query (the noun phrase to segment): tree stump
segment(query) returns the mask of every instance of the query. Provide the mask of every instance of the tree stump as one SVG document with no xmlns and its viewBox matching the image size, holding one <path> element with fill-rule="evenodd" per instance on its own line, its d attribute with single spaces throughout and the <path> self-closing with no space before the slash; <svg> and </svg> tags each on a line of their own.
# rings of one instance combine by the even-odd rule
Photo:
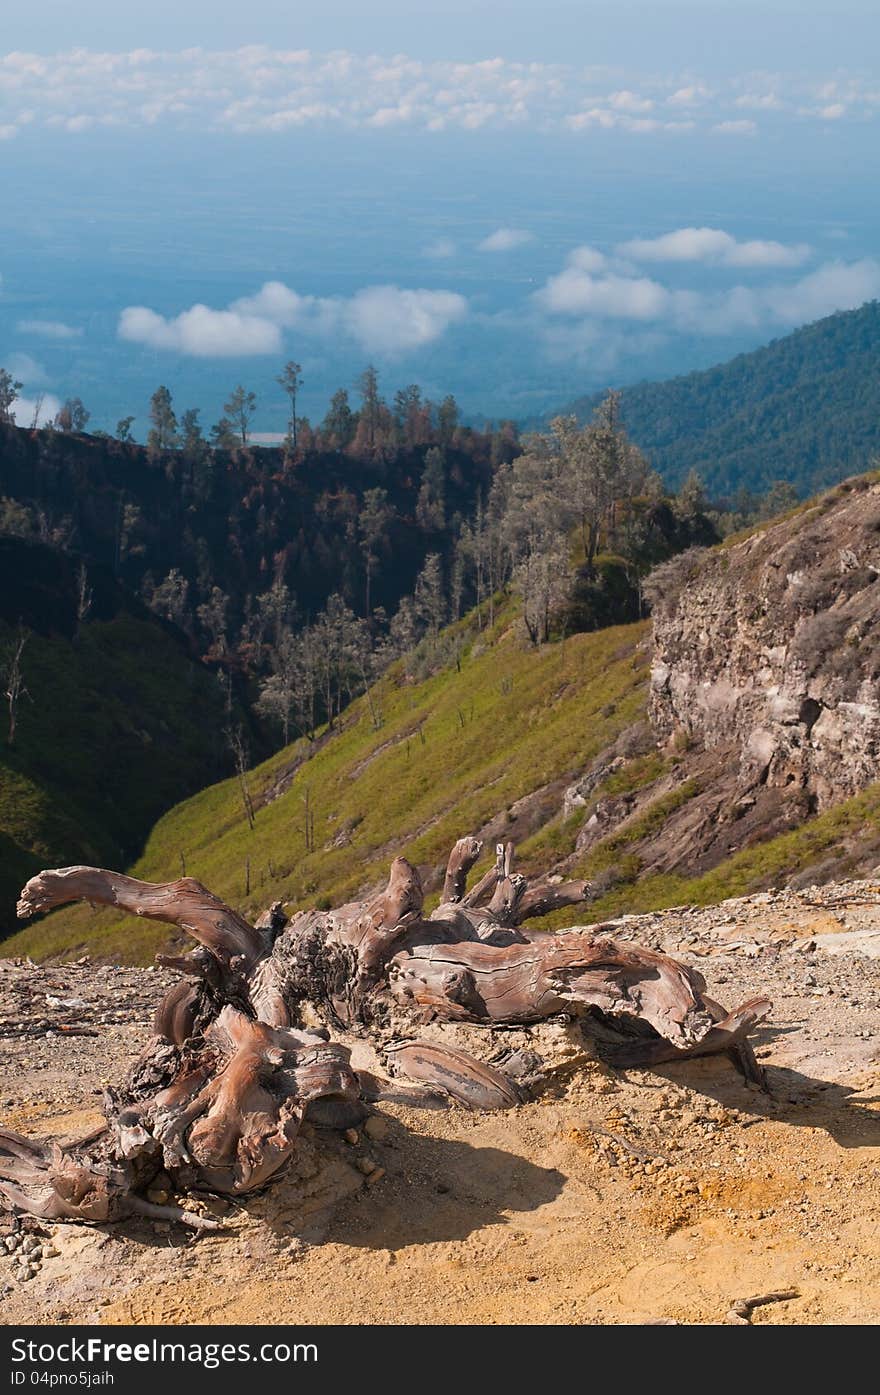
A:
<svg viewBox="0 0 880 1395">
<path fill-rule="evenodd" d="M 288 921 L 277 903 L 253 926 L 191 877 L 157 886 L 100 868 L 78 867 L 43 871 L 26 883 L 17 910 L 21 919 L 79 899 L 174 924 L 198 943 L 192 953 L 158 960 L 182 974 L 157 1007 L 153 1036 L 123 1082 L 105 1094 L 106 1126 L 76 1146 L 42 1145 L 0 1130 L 0 1195 L 8 1204 L 43 1218 L 107 1222 L 135 1214 L 165 1216 L 198 1226 L 211 1224 L 181 1208 L 154 1206 L 144 1194 L 161 1171 L 181 1190 L 241 1197 L 281 1176 L 292 1158 L 303 1119 L 344 1129 L 364 1116 L 363 1099 L 439 1093 L 470 1108 L 497 1109 L 515 1106 L 546 1081 L 549 1066 L 534 1049 L 509 1052 L 502 1068 L 438 1037 L 436 1027 L 521 1025 L 527 1032 L 552 1019 L 565 1020 L 581 1042 L 614 1066 L 646 1066 L 713 1053 L 727 1053 L 750 1082 L 764 1083 L 747 1035 L 772 1005 L 759 997 L 728 1013 L 706 995 L 702 975 L 664 955 L 613 939 L 601 925 L 555 932 L 523 929 L 523 922 L 585 899 L 585 882 L 530 881 L 513 870 L 513 845 L 498 845 L 495 865 L 467 891 L 468 876 L 482 852 L 478 839 L 461 838 L 450 853 L 440 906 L 425 917 L 420 874 L 405 858 L 395 859 L 384 891 L 333 910 L 300 912 Z"/>
</svg>

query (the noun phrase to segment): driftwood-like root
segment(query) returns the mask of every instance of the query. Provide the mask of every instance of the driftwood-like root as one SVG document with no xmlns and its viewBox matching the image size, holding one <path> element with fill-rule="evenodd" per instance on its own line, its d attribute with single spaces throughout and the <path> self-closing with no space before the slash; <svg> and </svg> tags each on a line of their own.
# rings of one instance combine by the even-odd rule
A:
<svg viewBox="0 0 880 1395">
<path fill-rule="evenodd" d="M 439 908 L 425 918 L 420 873 L 402 857 L 394 861 L 386 889 L 364 901 L 287 918 L 277 902 L 252 926 L 192 878 L 157 886 L 101 869 L 78 867 L 42 872 L 25 885 L 19 904 L 20 918 L 80 899 L 174 924 L 198 943 L 192 954 L 158 957 L 181 975 L 157 1008 L 153 1037 L 121 1085 L 106 1094 L 106 1128 L 68 1150 L 0 1131 L 0 1196 L 8 1205 L 48 1218 L 107 1222 L 133 1215 L 164 1217 L 205 1229 L 211 1223 L 179 1206 L 157 1206 L 145 1193 L 160 1172 L 178 1189 L 241 1196 L 265 1186 L 283 1173 L 293 1156 L 300 1126 L 310 1111 L 316 1123 L 344 1127 L 363 1116 L 362 1097 L 450 1098 L 473 1109 L 504 1109 L 523 1102 L 526 1085 L 541 1078 L 541 1058 L 530 1050 L 518 1052 L 520 1071 L 503 1055 L 504 1069 L 418 1032 L 426 1023 L 533 1024 L 552 1018 L 575 1021 L 598 1053 L 616 1065 L 649 1065 L 725 1052 L 751 1082 L 763 1081 L 747 1036 L 771 1005 L 756 998 L 730 1014 L 707 996 L 701 974 L 662 954 L 614 939 L 600 926 L 551 933 L 524 929 L 523 921 L 584 901 L 588 884 L 550 878 L 533 883 L 513 870 L 513 845 L 498 844 L 495 863 L 467 892 L 467 880 L 483 849 L 477 838 L 460 838 L 449 856 Z M 395 1084 L 370 1071 L 353 1071 L 349 1044 L 329 1039 L 339 1033 L 368 1042 Z"/>
</svg>

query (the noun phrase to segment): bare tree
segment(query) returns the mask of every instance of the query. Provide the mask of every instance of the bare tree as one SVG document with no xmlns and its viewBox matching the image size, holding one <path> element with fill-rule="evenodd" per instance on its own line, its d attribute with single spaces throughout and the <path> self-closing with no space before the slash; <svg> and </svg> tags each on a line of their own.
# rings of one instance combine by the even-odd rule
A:
<svg viewBox="0 0 880 1395">
<path fill-rule="evenodd" d="M 77 570 L 75 600 L 76 605 L 77 637 L 83 623 L 91 610 L 93 601 L 93 590 L 89 584 L 87 567 L 83 560 Z"/>
<path fill-rule="evenodd" d="M 13 746 L 15 741 L 18 712 L 21 699 L 30 694 L 25 684 L 22 666 L 22 656 L 29 638 L 29 633 L 20 622 L 17 635 L 8 653 L 5 668 L 5 693 L 8 709 L 8 721 L 7 742 L 9 746 Z"/>
<path fill-rule="evenodd" d="M 238 783 L 244 811 L 251 831 L 255 826 L 255 810 L 247 778 L 249 767 L 249 755 L 241 726 L 230 727 L 226 731 L 227 742 L 233 755 Z"/>
<path fill-rule="evenodd" d="M 256 396 L 254 392 L 246 390 L 243 385 L 238 385 L 233 391 L 231 397 L 224 405 L 223 409 L 226 416 L 232 424 L 243 446 L 247 446 L 250 432 L 250 424 L 256 409 Z"/>
<path fill-rule="evenodd" d="M 292 449 L 296 452 L 297 446 L 297 413 L 296 408 L 298 391 L 302 385 L 301 365 L 294 361 L 288 361 L 281 374 L 276 380 L 288 396 L 290 403 L 290 414 L 288 432 L 288 440 Z"/>
</svg>

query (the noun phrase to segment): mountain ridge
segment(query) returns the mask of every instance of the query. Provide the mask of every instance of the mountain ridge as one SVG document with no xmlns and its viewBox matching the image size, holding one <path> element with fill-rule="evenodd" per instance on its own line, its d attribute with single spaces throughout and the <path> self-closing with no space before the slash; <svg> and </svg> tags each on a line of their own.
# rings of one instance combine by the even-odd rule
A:
<svg viewBox="0 0 880 1395">
<path fill-rule="evenodd" d="M 789 480 L 802 496 L 810 495 L 868 467 L 872 455 L 880 450 L 880 302 L 872 301 L 855 310 L 838 312 L 712 367 L 660 381 L 644 381 L 621 389 L 621 410 L 629 433 L 670 487 L 678 487 L 692 469 L 700 475 L 711 497 L 729 497 L 744 489 L 763 494 L 779 479 Z M 598 393 L 573 401 L 565 410 L 585 421 L 602 398 Z"/>
</svg>

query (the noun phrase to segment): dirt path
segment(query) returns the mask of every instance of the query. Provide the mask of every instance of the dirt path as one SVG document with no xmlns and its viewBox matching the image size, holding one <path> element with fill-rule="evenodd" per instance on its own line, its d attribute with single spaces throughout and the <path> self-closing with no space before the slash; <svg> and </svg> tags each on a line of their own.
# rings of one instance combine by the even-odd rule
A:
<svg viewBox="0 0 880 1395">
<path fill-rule="evenodd" d="M 754 1310 L 753 1323 L 873 1323 L 880 1320 L 880 1038 L 876 1038 L 878 961 L 824 936 L 872 936 L 880 926 L 880 906 L 817 907 L 805 939 L 808 909 L 779 897 L 629 922 L 624 931 L 690 957 L 725 1003 L 768 990 L 776 1000 L 773 1015 L 758 1039 L 773 1091 L 769 1098 L 746 1088 L 726 1062 L 715 1059 L 623 1075 L 593 1063 L 553 1095 L 503 1114 L 472 1115 L 456 1109 L 423 1112 L 383 1105 L 354 1147 L 332 1133 L 308 1130 L 294 1174 L 243 1209 L 228 1209 L 226 1231 L 194 1240 L 160 1222 L 102 1231 L 61 1225 L 43 1236 L 50 1253 L 26 1283 L 12 1279 L 13 1259 L 0 1257 L 0 1320 L 51 1322 L 323 1322 L 558 1323 L 723 1322 L 733 1299 L 795 1286 L 798 1298 Z M 2 1121 L 27 1133 L 79 1133 L 98 1117 L 97 1081 L 118 1075 L 142 1038 L 163 975 L 82 965 L 49 970 L 6 965 L 0 999 L 2 1021 L 37 1022 L 48 995 L 80 998 L 79 1021 L 103 1034 L 92 1038 L 0 1038 L 7 1065 Z M 386 1171 L 371 1187 L 355 1164 L 367 1154 Z"/>
</svg>

